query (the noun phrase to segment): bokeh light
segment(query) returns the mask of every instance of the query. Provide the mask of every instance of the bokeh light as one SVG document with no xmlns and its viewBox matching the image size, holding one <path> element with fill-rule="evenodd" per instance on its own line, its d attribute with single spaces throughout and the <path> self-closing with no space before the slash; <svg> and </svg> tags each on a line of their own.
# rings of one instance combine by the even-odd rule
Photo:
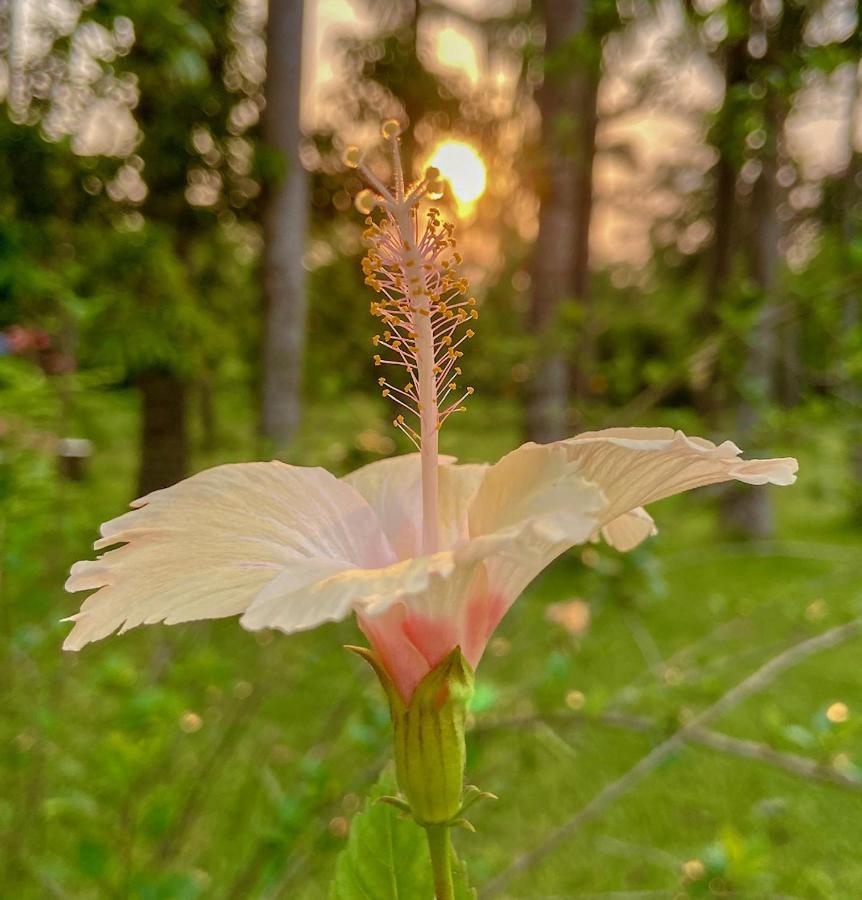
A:
<svg viewBox="0 0 862 900">
<path fill-rule="evenodd" d="M 438 145 L 427 161 L 427 165 L 434 166 L 439 169 L 443 176 L 448 182 L 461 214 L 467 212 L 485 191 L 487 179 L 486 167 L 478 151 L 471 144 L 457 140 L 445 140 Z"/>
</svg>

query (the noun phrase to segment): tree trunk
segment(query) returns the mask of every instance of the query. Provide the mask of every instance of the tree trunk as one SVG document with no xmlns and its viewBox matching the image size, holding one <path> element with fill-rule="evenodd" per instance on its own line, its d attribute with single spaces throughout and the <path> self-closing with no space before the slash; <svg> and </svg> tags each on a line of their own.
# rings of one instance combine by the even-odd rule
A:
<svg viewBox="0 0 862 900">
<path fill-rule="evenodd" d="M 265 247 L 263 261 L 264 313 L 262 359 L 261 433 L 278 446 L 284 446 L 293 435 L 299 423 L 301 407 L 301 383 L 307 306 L 304 271 L 302 264 L 308 217 L 308 179 L 299 159 L 303 0 L 270 0 L 267 30 L 267 73 L 265 89 L 266 103 L 262 129 L 264 142 L 280 156 L 286 166 L 282 177 L 268 187 L 263 218 Z"/>
<path fill-rule="evenodd" d="M 591 392 L 591 380 L 596 368 L 595 342 L 596 338 L 596 324 L 589 295 L 590 283 L 590 261 L 589 246 L 593 204 L 593 171 L 596 148 L 596 133 L 598 121 L 598 95 L 601 73 L 601 53 L 599 49 L 594 63 L 584 77 L 583 82 L 582 130 L 580 137 L 580 152 L 576 161 L 576 208 L 573 283 L 575 301 L 580 305 L 582 310 L 580 336 L 577 345 L 576 358 L 571 363 L 574 374 L 574 396 L 576 400 L 587 400 Z"/>
<path fill-rule="evenodd" d="M 177 376 L 165 370 L 151 369 L 141 374 L 137 380 L 141 395 L 140 460 L 137 496 L 143 496 L 155 490 L 167 487 L 183 479 L 187 473 L 186 396 L 186 385 Z"/>
<path fill-rule="evenodd" d="M 697 332 L 701 340 L 705 341 L 718 336 L 721 324 L 720 310 L 730 282 L 737 230 L 739 226 L 739 205 L 736 197 L 737 167 L 734 163 L 736 130 L 735 125 L 736 112 L 733 99 L 737 86 L 746 79 L 746 40 L 736 40 L 727 47 L 724 54 L 724 101 L 713 132 L 712 142 L 718 154 L 715 175 L 715 198 L 713 218 L 714 234 L 706 274 L 703 301 L 696 323 Z M 705 371 L 700 374 L 694 388 L 695 407 L 707 420 L 714 419 L 721 405 L 722 387 L 717 358 L 705 361 Z"/>
<path fill-rule="evenodd" d="M 742 446 L 750 450 L 758 449 L 758 432 L 764 410 L 774 401 L 777 345 L 777 323 L 779 307 L 776 296 L 779 250 L 780 224 L 777 212 L 779 196 L 776 176 L 778 165 L 778 144 L 784 118 L 779 113 L 777 97 L 767 96 L 765 123 L 768 135 L 761 159 L 762 171 L 754 185 L 751 204 L 752 224 L 749 265 L 752 280 L 761 293 L 761 306 L 749 337 L 739 394 L 735 435 Z M 722 517 L 725 526 L 740 536 L 750 538 L 767 538 L 774 532 L 771 496 L 768 490 L 752 490 L 746 486 L 731 485 L 723 496 Z"/>
<path fill-rule="evenodd" d="M 848 165 L 844 177 L 844 199 L 841 222 L 844 246 L 848 251 L 848 272 L 853 266 L 849 251 L 858 237 L 859 217 L 859 204 L 862 199 L 862 154 L 856 149 L 855 138 L 860 122 L 860 97 L 862 93 L 862 64 L 858 64 L 849 101 L 847 124 L 847 138 L 849 153 Z M 862 385 L 856 373 L 848 372 L 845 394 L 849 409 L 848 418 L 848 437 L 850 453 L 851 486 L 850 493 L 850 511 L 852 520 L 856 523 L 862 523 L 862 414 Z M 854 335 L 860 327 L 860 292 L 854 289 L 844 300 L 842 312 L 842 331 L 844 335 Z"/>
<path fill-rule="evenodd" d="M 580 138 L 584 130 L 582 117 L 585 78 L 583 70 L 564 58 L 571 54 L 571 42 L 586 26 L 587 0 L 545 0 L 543 5 L 546 31 L 545 61 L 546 75 L 537 97 L 542 119 L 541 143 L 543 156 L 541 168 L 539 230 L 533 261 L 533 292 L 529 325 L 539 343 L 527 414 L 527 428 L 530 439 L 547 442 L 564 437 L 568 431 L 569 373 L 568 359 L 573 348 L 565 346 L 559 332 L 561 306 L 576 299 L 575 259 L 579 233 L 578 187 L 580 182 L 577 158 L 582 145 Z"/>
</svg>

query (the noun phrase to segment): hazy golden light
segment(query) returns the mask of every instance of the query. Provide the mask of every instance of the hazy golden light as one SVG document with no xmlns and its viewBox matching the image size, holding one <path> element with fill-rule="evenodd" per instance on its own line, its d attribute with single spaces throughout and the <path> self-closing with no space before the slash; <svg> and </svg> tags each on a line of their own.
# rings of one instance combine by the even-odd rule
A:
<svg viewBox="0 0 862 900">
<path fill-rule="evenodd" d="M 442 175 L 449 183 L 460 210 L 470 207 L 484 192 L 486 185 L 486 168 L 477 150 L 468 143 L 455 140 L 447 140 L 439 144 L 427 161 L 427 165 L 434 166 L 439 169 Z"/>
<path fill-rule="evenodd" d="M 479 70 L 475 46 L 469 37 L 452 27 L 446 26 L 440 29 L 436 36 L 435 49 L 435 54 L 439 63 L 446 67 L 462 70 L 471 83 L 475 85 L 479 78 Z"/>
</svg>

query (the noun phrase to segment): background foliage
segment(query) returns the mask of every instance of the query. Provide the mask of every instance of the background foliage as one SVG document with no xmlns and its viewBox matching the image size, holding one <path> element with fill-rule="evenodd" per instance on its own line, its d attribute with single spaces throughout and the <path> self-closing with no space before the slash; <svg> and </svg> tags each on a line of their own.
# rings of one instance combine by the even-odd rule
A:
<svg viewBox="0 0 862 900">
<path fill-rule="evenodd" d="M 768 497 L 768 518 L 735 508 L 734 495 L 709 490 L 658 506 L 659 537 L 626 557 L 598 544 L 567 553 L 510 612 L 482 663 L 471 725 L 469 779 L 502 798 L 475 811 L 476 834 L 455 836 L 479 895 L 520 851 L 536 846 L 651 749 L 765 661 L 799 641 L 862 615 L 862 425 L 859 49 L 857 4 L 586 4 L 571 34 L 553 25 L 566 3 L 312 3 L 305 4 L 312 22 L 349 21 L 306 53 L 335 72 L 307 102 L 301 156 L 309 185 L 308 233 L 295 235 L 308 304 L 301 427 L 284 443 L 260 431 L 264 210 L 288 171 L 280 152 L 263 139 L 266 3 L 74 0 L 0 6 L 5 109 L 0 121 L 0 896 L 31 898 L 353 897 L 344 860 L 367 861 L 365 821 L 402 829 L 389 807 L 362 808 L 388 758 L 388 714 L 376 683 L 340 645 L 358 639 L 349 621 L 295 637 L 244 633 L 234 621 L 141 629 L 73 656 L 58 650 L 77 601 L 61 591 L 71 561 L 89 556 L 98 523 L 121 512 L 144 480 L 177 471 L 271 455 L 340 472 L 404 449 L 375 390 L 354 181 L 337 162 L 346 142 L 371 146 L 378 119 L 395 114 L 414 124 L 407 149 L 419 163 L 446 136 L 472 143 L 488 166 L 488 190 L 458 221 L 461 245 L 483 312 L 465 367 L 477 389 L 469 414 L 447 423 L 442 447 L 465 461 L 493 460 L 535 432 L 537 403 L 550 404 L 569 432 L 608 425 L 665 424 L 801 460 L 798 486 Z M 807 660 L 714 724 L 733 746 L 690 741 L 565 843 L 507 884 L 505 897 L 858 897 L 862 891 L 862 743 L 857 638 Z M 483 66 L 445 65 L 445 27 L 470 37 Z M 587 221 L 588 261 L 552 289 L 542 258 L 577 259 Z M 33 33 L 23 65 L 16 11 L 26 6 Z M 572 225 L 572 243 L 542 225 L 543 210 Z M 562 395 L 540 377 L 550 359 L 566 377 Z M 824 131 L 822 109 L 842 127 Z"/>
</svg>

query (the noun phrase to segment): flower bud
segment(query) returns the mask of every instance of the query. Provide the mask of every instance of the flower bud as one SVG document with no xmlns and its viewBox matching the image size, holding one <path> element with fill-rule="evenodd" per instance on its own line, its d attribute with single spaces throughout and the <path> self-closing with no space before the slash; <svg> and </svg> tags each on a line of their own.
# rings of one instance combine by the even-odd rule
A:
<svg viewBox="0 0 862 900">
<path fill-rule="evenodd" d="M 474 684 L 473 671 L 457 647 L 424 677 L 406 704 L 373 651 L 351 647 L 372 665 L 388 696 L 393 727 L 396 772 L 399 788 L 417 822 L 423 826 L 453 824 L 462 810 L 465 762 L 465 728 L 468 706 L 473 694 Z"/>
</svg>

